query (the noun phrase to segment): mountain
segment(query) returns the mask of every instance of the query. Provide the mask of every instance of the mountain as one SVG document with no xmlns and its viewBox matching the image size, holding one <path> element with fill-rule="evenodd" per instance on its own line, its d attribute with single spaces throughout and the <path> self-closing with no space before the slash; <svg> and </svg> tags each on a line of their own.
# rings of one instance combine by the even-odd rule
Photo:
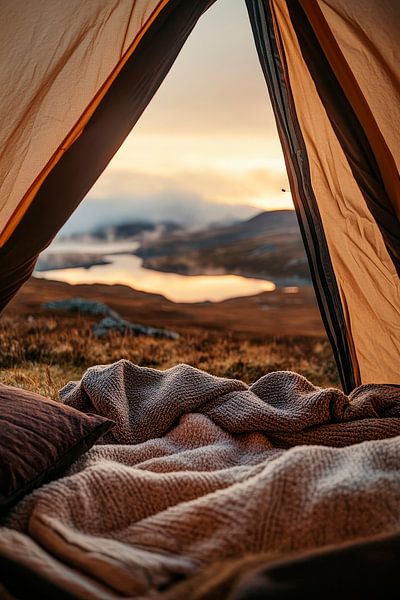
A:
<svg viewBox="0 0 400 600">
<path fill-rule="evenodd" d="M 280 231 L 287 231 L 298 232 L 299 228 L 297 218 L 295 212 L 292 210 L 277 210 L 273 211 L 266 211 L 259 213 L 241 224 L 247 229 L 254 229 L 252 230 L 263 232 L 275 230 L 275 232 Z"/>
<path fill-rule="evenodd" d="M 182 230 L 171 232 L 165 232 L 156 239 L 146 239 L 135 253 L 143 258 L 145 267 L 161 271 L 167 271 L 190 275 L 228 273 L 271 279 L 279 284 L 292 285 L 308 283 L 310 279 L 308 264 L 295 213 L 289 210 L 263 212 L 248 220 L 228 226 L 217 226 L 195 231 Z"/>
</svg>

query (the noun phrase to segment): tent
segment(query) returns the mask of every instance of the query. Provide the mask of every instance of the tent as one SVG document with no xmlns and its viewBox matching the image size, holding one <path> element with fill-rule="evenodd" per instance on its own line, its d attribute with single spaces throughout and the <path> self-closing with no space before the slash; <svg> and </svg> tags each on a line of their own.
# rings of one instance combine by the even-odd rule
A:
<svg viewBox="0 0 400 600">
<path fill-rule="evenodd" d="M 400 20 L 400 2 L 391 0 L 246 0 L 255 42 L 273 106 L 296 209 L 321 313 L 334 352 L 345 391 L 361 383 L 400 383 L 400 203 L 399 166 L 400 80 L 396 58 Z M 194 25 L 215 0 L 98 0 L 91 2 L 52 0 L 5 0 L 1 6 L 2 24 L 0 82 L 1 89 L 0 176 L 0 309 L 4 307 L 32 272 L 38 255 L 50 242 L 92 186 L 140 116 L 168 72 Z"/>
</svg>

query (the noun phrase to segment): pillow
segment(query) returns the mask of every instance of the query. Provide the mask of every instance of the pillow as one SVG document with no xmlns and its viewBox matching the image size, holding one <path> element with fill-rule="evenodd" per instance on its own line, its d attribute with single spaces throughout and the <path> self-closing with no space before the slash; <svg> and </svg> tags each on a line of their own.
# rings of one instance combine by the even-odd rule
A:
<svg viewBox="0 0 400 600">
<path fill-rule="evenodd" d="M 85 414 L 73 408 L 45 398 L 32 392 L 0 384 L 0 512 L 7 510 L 23 496 L 37 487 L 57 477 L 80 456 L 86 452 L 94 443 L 114 425 L 113 421 L 95 414 Z"/>
</svg>

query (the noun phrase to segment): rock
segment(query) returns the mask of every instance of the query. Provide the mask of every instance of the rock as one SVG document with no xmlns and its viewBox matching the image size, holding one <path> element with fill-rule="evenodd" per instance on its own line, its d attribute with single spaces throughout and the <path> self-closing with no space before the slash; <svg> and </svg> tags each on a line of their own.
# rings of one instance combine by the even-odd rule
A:
<svg viewBox="0 0 400 600">
<path fill-rule="evenodd" d="M 131 323 L 119 317 L 107 316 L 100 321 L 99 323 L 94 325 L 92 330 L 94 335 L 97 337 L 103 337 L 107 335 L 110 330 L 118 331 L 120 333 L 130 332 L 141 335 L 171 339 L 178 339 L 179 335 L 172 331 L 154 328 L 138 324 Z"/>
<path fill-rule="evenodd" d="M 59 310 L 72 313 L 78 313 L 99 316 L 110 316 L 118 319 L 120 318 L 117 312 L 111 309 L 103 303 L 96 301 L 88 300 L 78 297 L 73 298 L 51 301 L 44 304 L 44 308 L 54 310 Z"/>
<path fill-rule="evenodd" d="M 112 330 L 124 333 L 128 331 L 135 334 L 172 339 L 178 339 L 180 335 L 175 332 L 132 323 L 121 318 L 117 312 L 109 308 L 106 304 L 99 302 L 76 297 L 74 298 L 51 301 L 43 305 L 46 309 L 63 311 L 71 313 L 76 313 L 100 316 L 104 317 L 101 321 L 93 326 L 93 334 L 97 337 L 103 337 L 107 335 L 108 331 Z"/>
</svg>

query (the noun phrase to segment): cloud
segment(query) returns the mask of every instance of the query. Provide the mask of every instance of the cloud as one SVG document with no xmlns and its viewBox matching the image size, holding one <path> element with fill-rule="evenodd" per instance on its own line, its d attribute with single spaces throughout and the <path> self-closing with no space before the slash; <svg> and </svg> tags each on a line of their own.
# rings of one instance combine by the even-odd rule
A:
<svg viewBox="0 0 400 600">
<path fill-rule="evenodd" d="M 207 202 L 216 202 L 228 204 L 259 204 L 260 199 L 264 199 L 266 210 L 269 202 L 273 205 L 274 200 L 280 200 L 282 195 L 281 188 L 288 187 L 286 172 L 262 169 L 238 170 L 227 171 L 208 168 L 200 168 L 191 170 L 179 170 L 169 174 L 149 173 L 124 169 L 108 169 L 92 190 L 88 197 L 104 200 L 114 197 L 129 199 L 136 197 L 159 196 L 200 197 Z"/>
</svg>

